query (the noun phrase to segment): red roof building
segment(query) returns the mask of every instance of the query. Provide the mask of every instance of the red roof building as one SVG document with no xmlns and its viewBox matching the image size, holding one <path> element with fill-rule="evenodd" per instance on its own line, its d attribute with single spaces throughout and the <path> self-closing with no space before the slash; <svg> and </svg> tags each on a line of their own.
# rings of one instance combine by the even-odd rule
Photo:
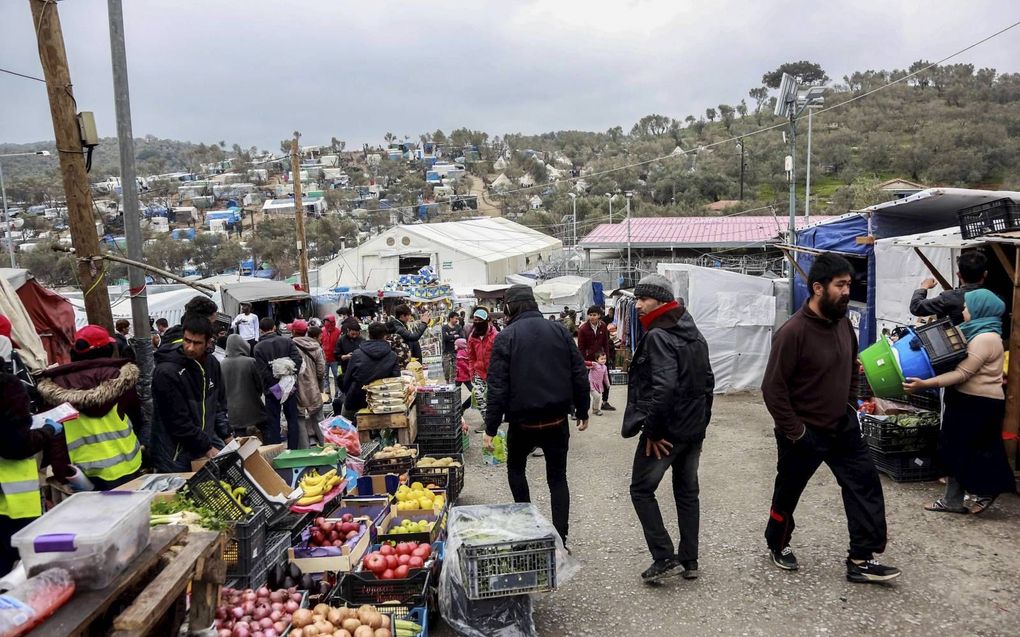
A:
<svg viewBox="0 0 1020 637">
<path fill-rule="evenodd" d="M 760 248 L 784 238 L 788 227 L 788 216 L 682 217 L 631 217 L 628 241 L 628 225 L 626 221 L 613 224 L 602 224 L 578 242 L 581 249 L 625 249 L 628 245 L 635 249 L 685 249 Z M 797 229 L 832 219 L 828 216 L 812 216 L 809 220 L 801 216 L 796 218 Z"/>
</svg>

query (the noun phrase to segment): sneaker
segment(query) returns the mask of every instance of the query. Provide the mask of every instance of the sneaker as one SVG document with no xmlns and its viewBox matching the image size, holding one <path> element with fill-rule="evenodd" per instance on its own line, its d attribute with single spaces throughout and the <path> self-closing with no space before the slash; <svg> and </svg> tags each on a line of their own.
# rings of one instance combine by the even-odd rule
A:
<svg viewBox="0 0 1020 637">
<path fill-rule="evenodd" d="M 901 572 L 898 568 L 889 566 L 882 565 L 873 559 L 858 563 L 848 559 L 846 561 L 846 580 L 859 583 L 878 583 L 887 582 L 900 576 Z"/>
<path fill-rule="evenodd" d="M 602 409 L 602 410 L 607 411 L 616 411 L 616 408 L 607 402 L 603 402 Z"/>
<path fill-rule="evenodd" d="M 778 567 L 784 570 L 792 571 L 796 571 L 799 567 L 796 556 L 794 554 L 791 548 L 789 546 L 779 551 L 770 551 L 772 562 Z"/>
<path fill-rule="evenodd" d="M 603 414 L 604 413 L 600 410 L 597 410 L 592 413 L 597 416 L 602 416 Z"/>
<path fill-rule="evenodd" d="M 690 580 L 697 579 L 699 574 L 698 571 L 698 560 L 687 560 L 679 562 L 683 568 L 682 577 L 685 579 Z"/>
<path fill-rule="evenodd" d="M 653 583 L 663 579 L 680 575 L 681 571 L 681 564 L 675 560 L 671 559 L 665 560 L 655 560 L 652 565 L 641 574 L 642 581 L 646 583 Z"/>
</svg>

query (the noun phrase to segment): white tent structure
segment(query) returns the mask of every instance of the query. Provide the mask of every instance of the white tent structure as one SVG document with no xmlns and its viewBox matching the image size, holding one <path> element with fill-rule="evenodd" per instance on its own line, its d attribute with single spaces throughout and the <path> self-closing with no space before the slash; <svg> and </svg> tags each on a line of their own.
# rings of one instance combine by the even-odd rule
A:
<svg viewBox="0 0 1020 637">
<path fill-rule="evenodd" d="M 676 263 L 660 263 L 657 271 L 672 281 L 676 298 L 683 298 L 687 308 L 708 343 L 711 363 L 715 377 L 716 393 L 760 389 L 770 352 L 777 308 L 775 284 L 771 279 L 740 274 L 723 270 Z"/>
<path fill-rule="evenodd" d="M 534 287 L 534 294 L 540 309 L 544 313 L 560 312 L 565 306 L 583 313 L 594 304 L 594 296 L 591 278 L 567 275 L 550 279 Z"/>
<path fill-rule="evenodd" d="M 401 274 L 417 274 L 422 267 L 429 266 L 441 280 L 459 289 L 494 283 L 504 283 L 508 275 L 532 269 L 562 250 L 562 241 L 506 219 L 486 217 L 453 222 L 401 225 L 392 227 L 356 247 L 347 249 L 318 269 L 319 286 L 330 288 L 340 285 L 380 290 L 387 282 L 397 280 Z"/>
</svg>

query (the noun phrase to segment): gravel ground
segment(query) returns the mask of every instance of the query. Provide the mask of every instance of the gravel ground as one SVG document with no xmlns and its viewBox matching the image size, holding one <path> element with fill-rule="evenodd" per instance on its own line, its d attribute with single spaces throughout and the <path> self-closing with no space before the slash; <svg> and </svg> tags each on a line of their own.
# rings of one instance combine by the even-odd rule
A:
<svg viewBox="0 0 1020 637">
<path fill-rule="evenodd" d="M 640 634 L 645 635 L 895 635 L 899 637 L 939 635 L 1020 635 L 1020 551 L 1015 544 L 1020 520 L 1020 497 L 1005 496 L 981 518 L 924 512 L 921 506 L 941 493 L 938 483 L 897 484 L 883 477 L 890 538 L 883 560 L 905 571 L 896 583 L 888 586 L 852 584 L 843 578 L 847 531 L 839 490 L 831 473 L 822 467 L 809 485 L 797 510 L 798 527 L 792 544 L 802 567 L 798 573 L 781 572 L 768 561 L 763 535 L 774 475 L 775 449 L 770 420 L 758 394 L 717 396 L 701 462 L 700 578 L 690 582 L 679 578 L 656 588 L 641 584 L 639 574 L 651 562 L 627 492 L 635 441 L 619 437 L 622 410 L 594 418 L 588 431 L 572 434 L 569 473 L 571 492 L 571 548 L 583 566 L 578 576 L 554 592 L 536 596 L 535 622 L 540 635 Z M 503 468 L 481 463 L 481 434 L 472 434 L 461 504 L 512 502 Z M 549 515 L 542 458 L 530 458 L 528 472 L 537 506 Z M 676 516 L 667 475 L 658 494 L 666 521 L 676 540 Z M 614 405 L 623 406 L 624 387 L 613 387 Z M 455 633 L 443 624 L 430 634 L 447 637 Z M 476 410 L 466 416 L 473 425 L 480 422 Z"/>
</svg>

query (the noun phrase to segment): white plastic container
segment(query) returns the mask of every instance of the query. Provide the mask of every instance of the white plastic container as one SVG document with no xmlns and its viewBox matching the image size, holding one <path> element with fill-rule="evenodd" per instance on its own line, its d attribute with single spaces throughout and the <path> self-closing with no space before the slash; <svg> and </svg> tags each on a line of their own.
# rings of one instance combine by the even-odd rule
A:
<svg viewBox="0 0 1020 637">
<path fill-rule="evenodd" d="M 98 590 L 109 586 L 148 544 L 150 533 L 149 527 L 151 492 L 108 491 L 104 492 L 86 492 L 74 494 L 12 537 L 12 546 L 18 550 L 29 576 L 51 567 L 60 567 L 69 571 L 80 589 Z"/>
</svg>

